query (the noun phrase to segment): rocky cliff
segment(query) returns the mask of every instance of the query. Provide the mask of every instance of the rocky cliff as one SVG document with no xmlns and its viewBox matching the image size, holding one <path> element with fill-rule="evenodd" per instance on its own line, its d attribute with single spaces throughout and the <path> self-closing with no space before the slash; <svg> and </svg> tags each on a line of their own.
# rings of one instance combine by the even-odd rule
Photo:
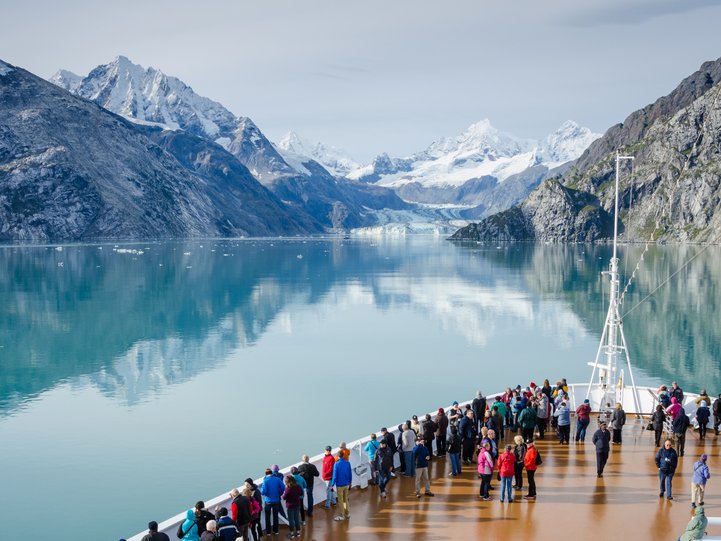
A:
<svg viewBox="0 0 721 541">
<path fill-rule="evenodd" d="M 298 217 L 248 173 L 246 169 L 220 147 L 189 135 L 181 148 L 169 141 L 154 140 L 141 128 L 89 101 L 77 97 L 19 68 L 0 62 L 0 240 L 78 240 L 98 238 L 139 238 L 297 234 L 320 230 L 314 222 Z M 220 165 L 218 156 L 223 154 L 238 167 Z M 210 162 L 218 165 L 212 172 L 202 167 Z"/>
<path fill-rule="evenodd" d="M 681 83 L 673 92 L 631 115 L 621 124 L 611 127 L 602 138 L 594 142 L 569 171 L 554 180 L 544 182 L 520 205 L 513 210 L 516 220 L 505 229 L 500 230 L 494 225 L 503 219 L 498 215 L 458 231 L 452 238 L 457 239 L 482 237 L 487 240 L 515 239 L 596 240 L 607 238 L 610 232 L 605 221 L 613 210 L 616 153 L 635 156 L 632 169 L 628 167 L 622 169 L 619 202 L 620 230 L 624 239 L 631 241 L 658 240 L 708 242 L 721 242 L 721 63 L 720 59 L 702 65 L 700 69 Z M 590 213 L 590 207 L 566 204 L 559 186 L 585 196 L 592 206 L 596 200 L 599 208 Z M 559 215 L 559 209 L 567 210 L 568 214 Z M 505 233 L 494 237 L 497 230 Z M 515 228 L 521 222 L 527 226 Z"/>
</svg>

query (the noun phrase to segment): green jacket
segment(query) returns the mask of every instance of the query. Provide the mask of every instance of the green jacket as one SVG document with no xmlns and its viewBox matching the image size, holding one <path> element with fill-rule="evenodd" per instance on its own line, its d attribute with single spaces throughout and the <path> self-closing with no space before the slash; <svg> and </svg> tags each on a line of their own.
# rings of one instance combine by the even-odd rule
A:
<svg viewBox="0 0 721 541">
<path fill-rule="evenodd" d="M 522 411 L 518 418 L 518 423 L 521 427 L 525 429 L 529 429 L 534 428 L 536 424 L 537 418 L 536 412 L 532 408 L 528 407 Z"/>
<path fill-rule="evenodd" d="M 708 521 L 705 515 L 703 507 L 697 507 L 695 510 L 695 515 L 689 522 L 684 533 L 680 536 L 680 541 L 690 541 L 701 540 L 704 536 Z"/>
</svg>

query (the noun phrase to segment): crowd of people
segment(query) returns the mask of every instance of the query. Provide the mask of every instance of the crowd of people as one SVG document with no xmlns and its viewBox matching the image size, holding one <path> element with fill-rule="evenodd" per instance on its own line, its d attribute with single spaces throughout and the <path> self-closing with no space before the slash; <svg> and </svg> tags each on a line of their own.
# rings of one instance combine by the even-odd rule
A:
<svg viewBox="0 0 721 541">
<path fill-rule="evenodd" d="M 428 468 L 434 457 L 450 457 L 450 477 L 461 476 L 464 467 L 472 466 L 480 481 L 478 498 L 490 502 L 494 473 L 501 484 L 500 502 L 513 503 L 524 486 L 524 470 L 526 474 L 526 500 L 536 500 L 535 474 L 542 461 L 534 440 L 544 439 L 549 430 L 554 430 L 559 445 L 568 445 L 571 438 L 571 408 L 566 381 L 562 380 L 552 386 L 546 379 L 542 386 L 517 387 L 491 398 L 478 391 L 474 400 L 463 407 L 456 401 L 448 411 L 440 407 L 435 415 L 415 416 L 398 426 L 397 437 L 383 427 L 379 434 L 372 434 L 364 449 L 370 465 L 370 482 L 378 486 L 380 498 L 387 498 L 387 485 L 396 474 L 414 478 L 416 498 L 433 497 Z M 313 491 L 317 477 L 326 485 L 325 509 L 337 508 L 336 522 L 350 519 L 349 495 L 353 474 L 350 464 L 350 451 L 342 441 L 335 453 L 327 445 L 320 472 L 305 454 L 300 464 L 284 476 L 276 465 L 268 468 L 259 487 L 249 477 L 241 487 L 230 492 L 230 508 L 216 508 L 212 514 L 201 501 L 187 511 L 185 520 L 179 525 L 177 537 L 188 541 L 233 540 L 239 538 L 257 541 L 264 535 L 279 535 L 279 515 L 287 520 L 289 527 L 288 539 L 299 537 L 308 517 L 313 515 Z M 675 381 L 669 389 L 663 385 L 658 392 L 658 404 L 647 427 L 655 432 L 656 462 L 659 471 L 660 497 L 672 498 L 672 479 L 684 449 L 685 435 L 691 423 L 683 407 L 683 392 Z M 598 426 L 591 439 L 596 451 L 598 477 L 602 477 L 612 444 L 621 445 L 626 416 L 620 402 L 613 407 L 608 403 L 598 414 Z M 703 521 L 704 487 L 710 476 L 705 453 L 693 466 L 692 507 L 696 510 L 689 527 L 694 532 Z M 713 412 L 715 434 L 721 423 L 721 394 L 713 404 L 704 390 L 695 402 L 700 438 L 705 438 L 705 426 Z M 574 410 L 576 422 L 574 442 L 584 444 L 593 413 L 588 399 Z M 157 532 L 157 524 L 151 521 L 145 541 L 167 541 L 167 535 Z M 661 444 L 661 437 L 664 431 L 670 436 Z M 261 513 L 264 517 L 265 531 L 261 526 Z M 400 467 L 395 467 L 397 454 Z"/>
</svg>

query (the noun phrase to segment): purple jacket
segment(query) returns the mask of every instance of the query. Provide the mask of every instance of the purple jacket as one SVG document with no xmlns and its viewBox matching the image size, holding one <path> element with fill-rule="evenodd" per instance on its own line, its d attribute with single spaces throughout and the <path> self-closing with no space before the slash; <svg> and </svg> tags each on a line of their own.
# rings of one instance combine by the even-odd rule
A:
<svg viewBox="0 0 721 541">
<path fill-rule="evenodd" d="M 705 485 L 707 480 L 710 478 L 710 474 L 709 469 L 705 461 L 701 460 L 695 462 L 693 466 L 693 478 L 692 483 L 698 484 Z"/>
</svg>

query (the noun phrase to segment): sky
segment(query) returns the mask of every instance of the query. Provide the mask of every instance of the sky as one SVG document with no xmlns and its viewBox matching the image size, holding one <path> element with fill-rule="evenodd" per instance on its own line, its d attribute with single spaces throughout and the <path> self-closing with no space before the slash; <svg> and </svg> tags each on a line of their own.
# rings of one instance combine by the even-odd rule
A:
<svg viewBox="0 0 721 541">
<path fill-rule="evenodd" d="M 272 141 L 292 129 L 305 138 L 342 148 L 357 160 L 365 163 L 381 152 L 402 157 L 424 149 L 431 141 L 460 133 L 471 124 L 487 117 L 496 128 L 520 137 L 541 139 L 569 118 L 600 133 L 669 91 L 706 61 L 721 57 L 718 26 L 721 21 L 721 0 L 518 0 L 492 1 L 365 0 L 353 3 L 336 0 L 205 0 L 125 0 L 121 3 L 78 0 L 0 0 L 0 59 L 47 78 L 61 68 L 83 75 L 121 54 L 144 67 L 151 66 L 186 82 L 199 94 L 214 99 L 239 116 L 250 116 Z"/>
</svg>

